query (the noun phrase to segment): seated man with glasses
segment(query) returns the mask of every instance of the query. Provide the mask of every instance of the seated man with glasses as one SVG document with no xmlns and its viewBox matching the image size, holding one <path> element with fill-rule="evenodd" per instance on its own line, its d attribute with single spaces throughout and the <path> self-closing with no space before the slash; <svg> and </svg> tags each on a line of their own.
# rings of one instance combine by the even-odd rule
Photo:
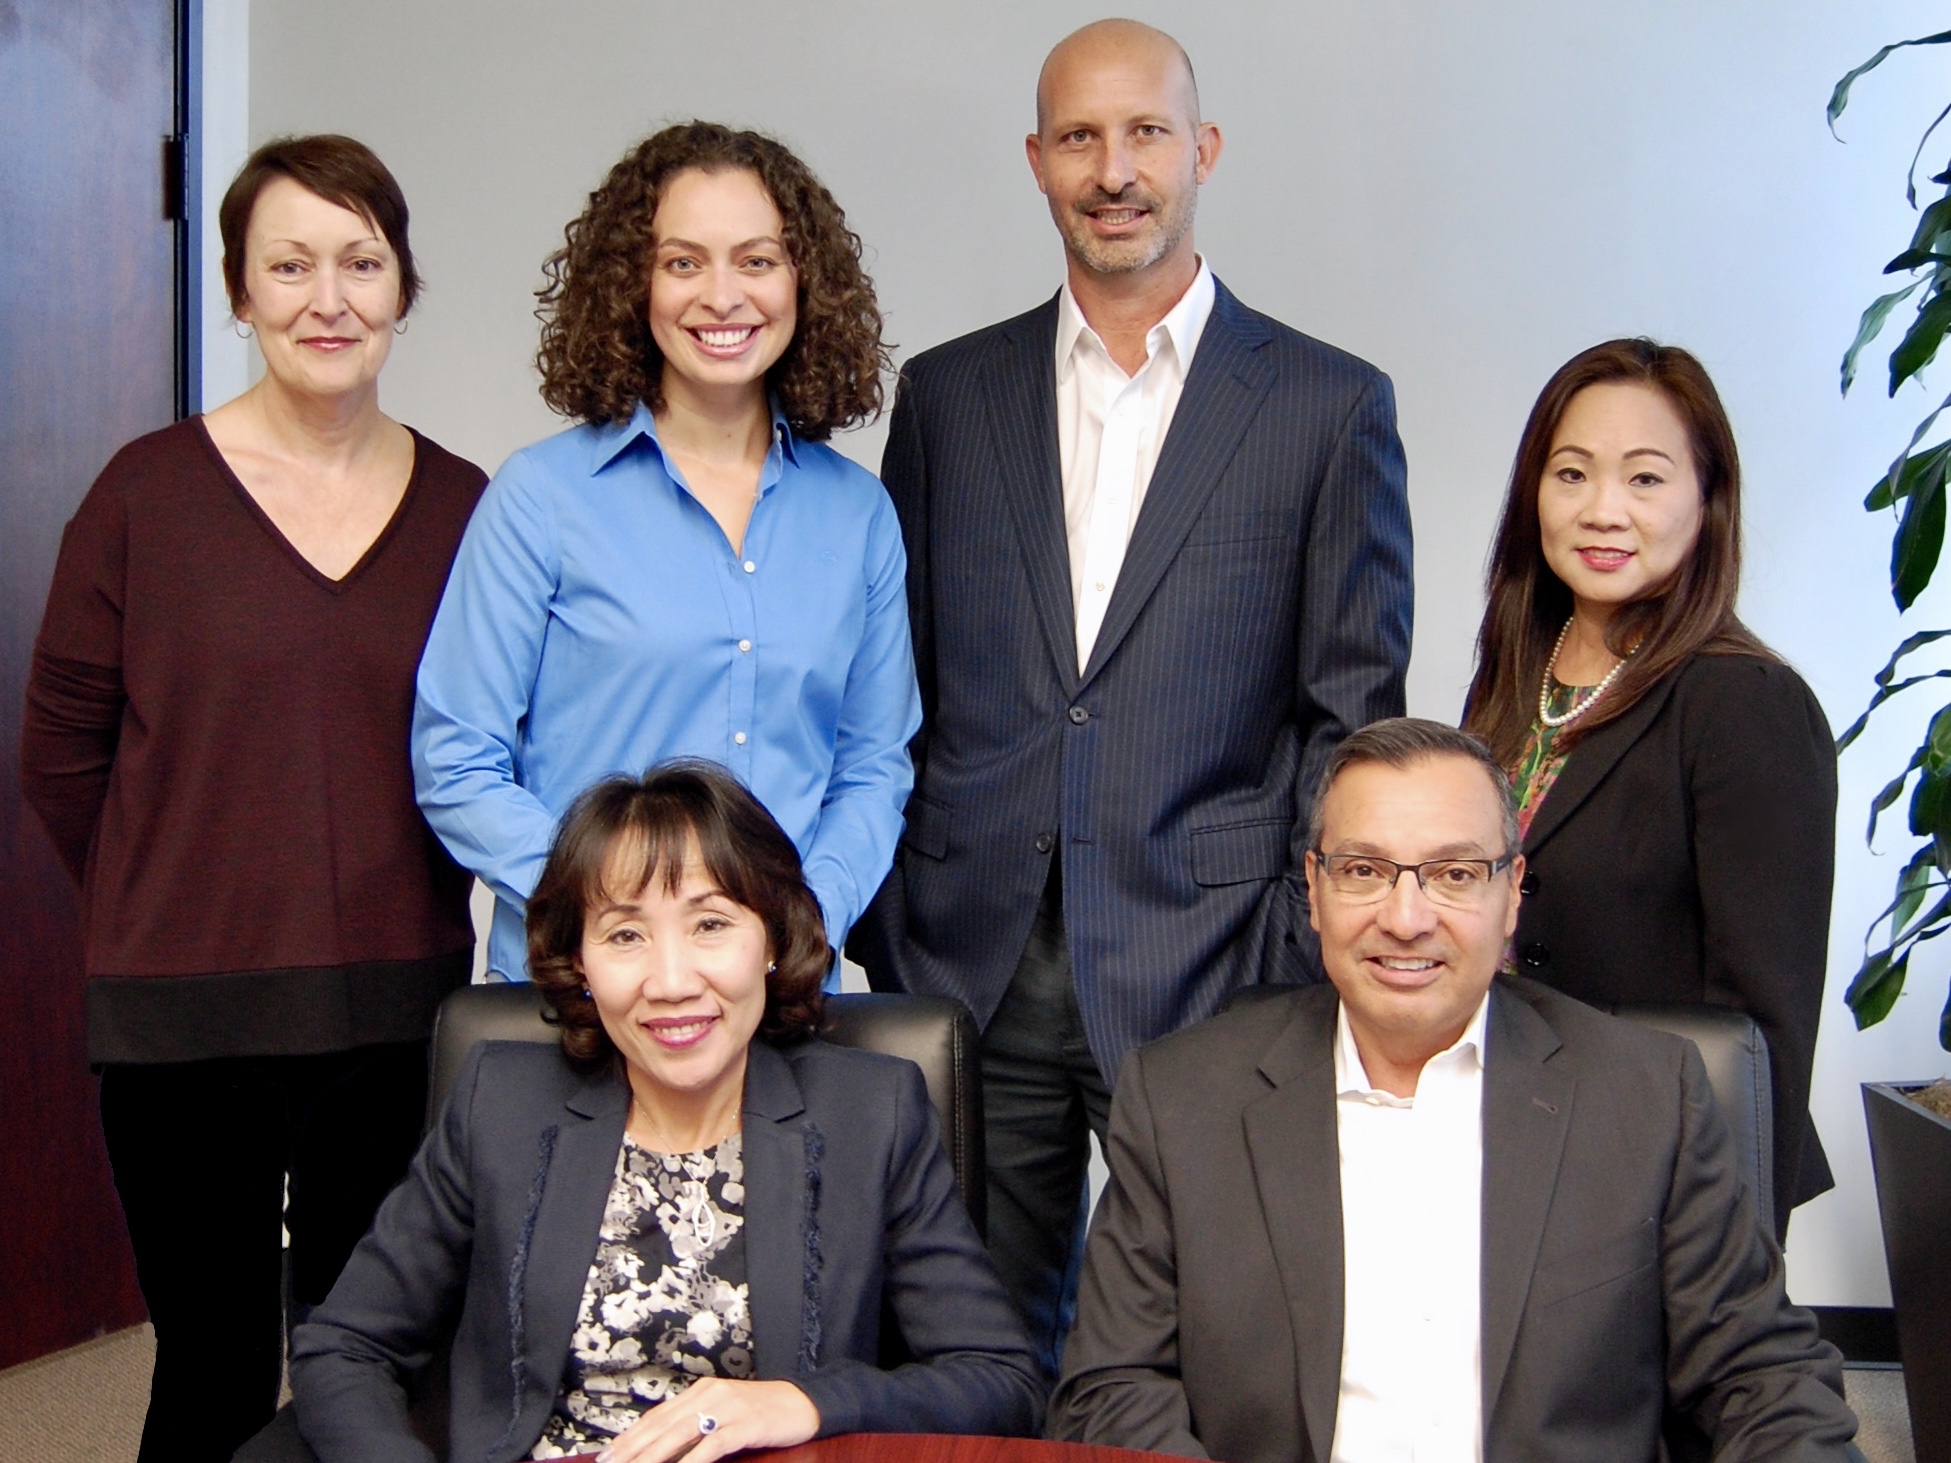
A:
<svg viewBox="0 0 1951 1463">
<path fill-rule="evenodd" d="M 1309 987 L 1236 1010 L 1143 1049 L 1122 1066 L 1109 1125 L 1109 1179 L 1088 1243 L 1077 1320 L 1051 1410 L 1052 1437 L 1252 1463 L 1568 1459 L 1653 1463 L 1667 1423 L 1690 1424 L 1721 1459 L 1841 1460 L 1856 1423 L 1841 1399 L 1840 1357 L 1784 1292 L 1781 1254 L 1758 1220 L 1698 1054 L 1686 1040 L 1614 1020 L 1537 984 L 1497 974 L 1516 919 L 1523 870 L 1508 779 L 1479 742 L 1440 723 L 1404 719 L 1375 723 L 1339 744 L 1314 801 L 1306 874 L 1329 985 Z"/>
</svg>

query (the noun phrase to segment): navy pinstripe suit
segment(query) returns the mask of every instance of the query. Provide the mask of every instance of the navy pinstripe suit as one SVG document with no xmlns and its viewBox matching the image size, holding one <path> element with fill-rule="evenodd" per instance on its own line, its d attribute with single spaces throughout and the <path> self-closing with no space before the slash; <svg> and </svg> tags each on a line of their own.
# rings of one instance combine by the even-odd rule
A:
<svg viewBox="0 0 1951 1463">
<path fill-rule="evenodd" d="M 878 986 L 957 996 L 987 1025 L 1012 977 L 1056 851 L 1061 848 L 1064 924 L 1079 1007 L 1092 1052 L 1107 1083 L 1133 1047 L 1210 1015 L 1242 983 L 1315 977 L 1301 871 L 1306 799 L 1332 745 L 1351 729 L 1402 712 L 1412 613 L 1411 534 L 1390 382 L 1373 367 L 1246 308 L 1221 285 L 1140 512 L 1090 663 L 1078 674 L 1059 464 L 1054 361 L 1057 302 L 922 354 L 905 368 L 882 469 L 907 539 L 910 608 L 925 720 L 913 747 L 917 780 L 897 861 L 852 947 Z"/>
</svg>

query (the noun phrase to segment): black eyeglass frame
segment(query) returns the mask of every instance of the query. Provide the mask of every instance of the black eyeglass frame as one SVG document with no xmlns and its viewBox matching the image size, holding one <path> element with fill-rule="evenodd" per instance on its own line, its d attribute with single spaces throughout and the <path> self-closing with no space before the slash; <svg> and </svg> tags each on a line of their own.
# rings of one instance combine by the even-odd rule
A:
<svg viewBox="0 0 1951 1463">
<path fill-rule="evenodd" d="M 1367 853 L 1344 853 L 1330 854 L 1319 847 L 1310 851 L 1323 869 L 1323 876 L 1332 882 L 1332 860 L 1361 860 L 1395 871 L 1374 900 L 1365 902 L 1378 902 L 1393 893 L 1405 871 L 1414 871 L 1421 893 L 1439 903 L 1448 903 L 1441 896 L 1432 894 L 1427 878 L 1426 870 L 1463 864 L 1481 867 L 1486 871 L 1486 887 L 1510 867 L 1521 851 L 1513 850 L 1498 858 L 1444 857 L 1411 864 Z"/>
</svg>

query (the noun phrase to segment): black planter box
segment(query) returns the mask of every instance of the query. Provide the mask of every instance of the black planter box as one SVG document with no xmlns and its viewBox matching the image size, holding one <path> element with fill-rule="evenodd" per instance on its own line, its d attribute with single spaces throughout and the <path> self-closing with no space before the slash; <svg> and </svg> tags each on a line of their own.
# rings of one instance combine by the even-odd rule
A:
<svg viewBox="0 0 1951 1463">
<path fill-rule="evenodd" d="M 1863 1090 L 1880 1213 L 1917 1463 L 1951 1463 L 1951 1122 L 1904 1098 L 1906 1088 L 1892 1084 L 1864 1084 Z"/>
</svg>

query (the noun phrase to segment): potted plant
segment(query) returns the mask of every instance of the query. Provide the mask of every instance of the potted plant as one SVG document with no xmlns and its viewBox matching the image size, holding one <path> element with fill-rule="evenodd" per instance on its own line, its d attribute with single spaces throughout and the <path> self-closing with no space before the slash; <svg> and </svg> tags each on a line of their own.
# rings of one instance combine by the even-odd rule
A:
<svg viewBox="0 0 1951 1463">
<path fill-rule="evenodd" d="M 1864 1099 L 1915 1448 L 1920 1463 L 1951 1463 L 1951 1081 L 1931 1084 L 1865 1083 Z M 1907 764 L 1871 801 L 1868 837 L 1909 786 L 1908 824 L 1919 843 L 1898 873 L 1892 901 L 1870 925 L 1864 959 L 1845 995 L 1860 1030 L 1886 1018 L 1902 991 L 1915 949 L 1951 929 L 1951 700 L 1937 707 Z M 1887 275 L 1909 276 L 1909 282 L 1871 302 L 1841 363 L 1841 388 L 1848 394 L 1861 355 L 1901 305 L 1911 304 L 1909 326 L 1888 358 L 1888 392 L 1922 376 L 1951 332 L 1951 171 L 1950 167 L 1929 180 L 1945 193 L 1921 211 L 1909 245 L 1884 267 Z M 1908 611 L 1935 574 L 1945 535 L 1951 439 L 1921 446 L 1951 402 L 1950 396 L 1928 411 L 1865 500 L 1866 510 L 1892 514 L 1891 592 L 1900 612 Z M 1912 687 L 1951 676 L 1946 669 L 1900 672 L 1908 656 L 1951 635 L 1951 629 L 1923 629 L 1907 635 L 1875 679 L 1877 688 L 1865 712 L 1838 738 L 1839 753 L 1856 740 L 1879 705 Z M 1902 47 L 1951 44 L 1949 31 L 1883 47 L 1837 82 L 1827 108 L 1832 131 L 1855 81 Z M 1905 196 L 1917 210 L 1916 171 L 1926 145 L 1951 112 L 1948 105 L 1926 129 L 1911 162 Z M 1951 1002 L 1939 1017 L 1939 1044 L 1951 1051 Z"/>
</svg>

